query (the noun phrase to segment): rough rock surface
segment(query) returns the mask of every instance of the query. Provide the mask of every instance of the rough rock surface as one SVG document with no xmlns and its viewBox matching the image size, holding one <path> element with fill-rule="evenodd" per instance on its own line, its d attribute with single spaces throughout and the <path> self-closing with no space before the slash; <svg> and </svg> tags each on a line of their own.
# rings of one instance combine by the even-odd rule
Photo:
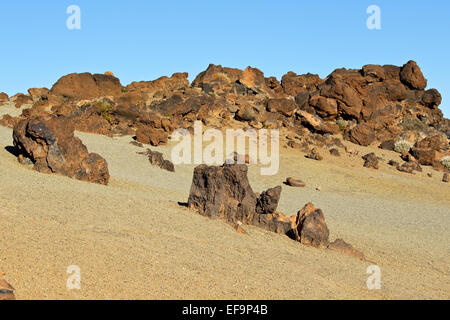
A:
<svg viewBox="0 0 450 320">
<path fill-rule="evenodd" d="M 68 119 L 51 116 L 45 117 L 37 117 L 20 121 L 14 128 L 13 133 L 14 146 L 16 147 L 19 153 L 19 161 L 24 161 L 24 159 L 28 159 L 32 161 L 34 165 L 34 169 L 43 173 L 54 173 L 89 182 L 93 182 L 106 185 L 109 180 L 108 166 L 106 160 L 97 154 L 89 152 L 80 139 L 74 136 L 74 127 Z"/>
<path fill-rule="evenodd" d="M 379 162 L 377 156 L 374 154 L 376 153 L 369 153 L 362 157 L 363 159 L 364 161 L 365 159 L 364 167 L 376 169 L 380 168 L 379 167 Z"/>
<path fill-rule="evenodd" d="M 297 213 L 297 217 L 295 222 L 295 226 L 292 230 L 290 237 L 304 244 L 313 246 L 318 247 L 322 247 L 328 244 L 329 235 L 329 231 L 327 226 L 325 220 L 322 210 L 316 209 L 312 203 L 308 203 Z"/>
<path fill-rule="evenodd" d="M 14 293 L 15 289 L 7 282 L 4 280 L 0 279 L 0 301 L 3 300 L 16 300 Z"/>
</svg>

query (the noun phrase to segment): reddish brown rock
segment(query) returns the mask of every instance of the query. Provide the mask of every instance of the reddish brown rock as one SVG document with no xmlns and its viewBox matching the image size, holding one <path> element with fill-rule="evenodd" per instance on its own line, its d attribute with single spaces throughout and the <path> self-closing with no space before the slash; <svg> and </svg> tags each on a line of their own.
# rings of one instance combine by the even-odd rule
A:
<svg viewBox="0 0 450 320">
<path fill-rule="evenodd" d="M 29 119 L 25 119 L 21 121 L 14 127 L 13 134 L 14 145 L 17 149 L 19 153 L 19 159 L 29 158 L 33 163 L 35 170 L 44 173 L 54 173 L 89 182 L 93 182 L 106 185 L 109 180 L 109 175 L 107 163 L 102 157 L 94 153 L 89 153 L 79 138 L 74 137 L 74 128 L 71 122 L 67 118 L 51 116 L 44 117 L 40 116 Z"/>
<path fill-rule="evenodd" d="M 7 94 L 3 92 L 0 92 L 0 103 L 8 102 L 9 100 L 9 98 Z"/>
<path fill-rule="evenodd" d="M 15 96 L 15 106 L 16 108 L 20 108 L 25 104 L 30 104 L 33 102 L 30 96 L 22 94 L 19 94 Z"/>
<path fill-rule="evenodd" d="M 327 247 L 327 249 L 333 250 L 341 253 L 353 256 L 361 260 L 365 261 L 366 259 L 363 253 L 356 249 L 351 245 L 345 242 L 344 240 L 340 239 L 336 239 L 334 242 L 330 243 Z"/>
<path fill-rule="evenodd" d="M 314 148 L 304 157 L 311 159 L 321 161 L 319 160 L 323 160 L 323 156 L 318 152 L 316 148 Z"/>
<path fill-rule="evenodd" d="M 306 185 L 304 181 L 290 177 L 288 179 L 287 177 L 285 184 L 292 187 L 305 187 Z"/>
<path fill-rule="evenodd" d="M 136 141 L 146 144 L 149 144 L 153 146 L 158 146 L 162 144 L 166 144 L 168 140 L 168 136 L 166 132 L 160 129 L 156 129 L 152 127 L 146 126 L 140 126 L 136 131 Z"/>
<path fill-rule="evenodd" d="M 375 153 L 369 153 L 362 157 L 365 160 L 364 167 L 376 169 L 377 169 L 380 167 L 378 166 L 379 162 L 377 156 L 376 157 Z"/>
<path fill-rule="evenodd" d="M 335 148 L 331 148 L 330 150 L 329 148 L 329 151 L 332 156 L 339 157 L 341 156 L 339 150 Z"/>
<path fill-rule="evenodd" d="M 375 138 L 375 133 L 373 129 L 366 124 L 359 124 L 350 131 L 350 141 L 356 144 L 362 145 L 363 146 L 367 146 L 374 142 Z"/>
<path fill-rule="evenodd" d="M 401 81 L 409 86 L 414 89 L 422 90 L 426 88 L 427 84 L 427 80 L 424 77 L 419 67 L 416 62 L 412 61 L 407 62 L 402 68 L 400 73 L 400 77 Z"/>
<path fill-rule="evenodd" d="M 289 236 L 295 240 L 307 245 L 318 247 L 322 247 L 328 245 L 329 232 L 323 213 L 320 209 L 316 209 L 312 203 L 308 203 L 298 212 L 294 227 L 291 232 Z"/>
<path fill-rule="evenodd" d="M 435 150 L 431 149 L 430 149 L 411 148 L 411 153 L 417 160 L 421 165 L 430 165 L 430 166 L 440 162 L 441 154 Z"/>
<path fill-rule="evenodd" d="M 0 301 L 11 300 L 16 300 L 14 293 L 15 290 L 9 283 L 4 280 L 1 280 L 0 278 Z"/>
<path fill-rule="evenodd" d="M 282 114 L 287 117 L 289 117 L 293 115 L 296 108 L 297 108 L 297 104 L 292 100 L 283 98 L 284 99 L 270 99 L 268 103 L 268 110 L 271 112 L 278 112 Z"/>
<path fill-rule="evenodd" d="M 73 73 L 60 78 L 53 86 L 50 93 L 54 95 L 58 95 L 69 98 L 82 100 L 85 99 L 92 99 L 105 96 L 111 96 L 120 95 L 122 92 L 122 87 L 119 80 L 111 75 L 83 73 Z"/>
<path fill-rule="evenodd" d="M 271 188 L 261 193 L 257 200 L 256 208 L 256 212 L 259 214 L 272 214 L 276 211 L 280 197 L 282 188 L 280 187 L 282 186 L 278 186 L 274 188 Z"/>
<path fill-rule="evenodd" d="M 444 173 L 443 176 L 442 181 L 448 183 L 450 181 L 449 176 L 449 174 L 448 173 Z"/>
<path fill-rule="evenodd" d="M 310 74 L 310 73 L 302 75 L 298 75 L 293 72 L 289 72 L 282 77 L 281 84 L 286 94 L 291 96 L 295 96 L 301 92 L 308 91 L 314 91 L 320 83 L 324 82 L 318 75 L 314 74 Z"/>
</svg>

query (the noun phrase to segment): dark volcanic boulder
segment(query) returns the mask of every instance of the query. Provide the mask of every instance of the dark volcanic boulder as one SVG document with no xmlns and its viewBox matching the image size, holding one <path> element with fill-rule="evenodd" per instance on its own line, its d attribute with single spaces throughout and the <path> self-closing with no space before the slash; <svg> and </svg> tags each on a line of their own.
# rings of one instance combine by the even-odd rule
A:
<svg viewBox="0 0 450 320">
<path fill-rule="evenodd" d="M 67 118 L 63 117 L 48 116 L 46 117 L 39 116 L 29 119 L 25 119 L 21 121 L 14 127 L 13 134 L 14 146 L 18 149 L 19 155 L 19 161 L 23 161 L 26 157 L 34 163 L 34 169 L 43 173 L 54 173 L 89 182 L 93 182 L 106 185 L 109 180 L 109 174 L 107 161 L 97 154 L 93 153 L 89 153 L 86 147 L 79 138 L 74 136 L 74 128 L 71 122 Z"/>
<path fill-rule="evenodd" d="M 157 129 L 149 126 L 140 126 L 136 131 L 136 141 L 141 143 L 153 145 L 151 146 L 158 146 L 167 143 L 168 139 L 168 135 L 165 131 L 161 129 Z"/>
<path fill-rule="evenodd" d="M 365 159 L 364 167 L 376 169 L 377 169 L 380 167 L 378 166 L 379 162 L 377 157 L 374 152 L 367 154 L 361 158 L 363 158 L 364 161 Z"/>
<path fill-rule="evenodd" d="M 322 210 L 316 209 L 312 203 L 308 203 L 298 212 L 294 228 L 290 232 L 289 236 L 295 240 L 307 245 L 311 245 L 316 247 L 320 247 L 328 245 L 329 231 L 327 226 L 325 220 Z"/>
<path fill-rule="evenodd" d="M 272 231 L 279 232 L 285 229 L 285 233 L 289 230 L 290 220 L 282 214 L 276 213 L 281 191 L 281 187 L 272 188 L 264 192 L 259 196 L 253 191 L 249 183 L 247 175 L 248 169 L 245 164 L 225 164 L 222 166 L 211 166 L 203 165 L 197 166 L 194 170 L 193 180 L 188 201 L 188 206 L 199 211 L 200 214 L 213 218 L 221 218 L 233 224 L 241 223 L 255 225 Z"/>
</svg>

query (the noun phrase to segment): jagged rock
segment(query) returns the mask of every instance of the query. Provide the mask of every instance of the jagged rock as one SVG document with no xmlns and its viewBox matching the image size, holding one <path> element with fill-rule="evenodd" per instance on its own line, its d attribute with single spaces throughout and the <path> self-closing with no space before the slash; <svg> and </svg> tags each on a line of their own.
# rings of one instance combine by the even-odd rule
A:
<svg viewBox="0 0 450 320">
<path fill-rule="evenodd" d="M 0 301 L 3 300 L 16 300 L 14 293 L 15 289 L 7 282 L 5 280 L 1 280 L 0 278 Z"/>
<path fill-rule="evenodd" d="M 444 173 L 443 176 L 442 181 L 448 183 L 450 181 L 449 176 L 449 174 L 448 173 Z"/>
<path fill-rule="evenodd" d="M 328 243 L 327 249 L 333 250 L 341 253 L 353 256 L 361 260 L 366 260 L 364 254 L 356 249 L 351 245 L 345 242 L 344 240 L 340 239 L 336 239 L 335 241 L 329 244 Z"/>
<path fill-rule="evenodd" d="M 9 100 L 9 98 L 7 94 L 3 92 L 0 92 L 0 103 L 8 102 Z"/>
<path fill-rule="evenodd" d="M 27 90 L 32 100 L 46 99 L 48 98 L 49 90 L 48 88 L 31 88 Z"/>
<path fill-rule="evenodd" d="M 379 162 L 377 156 L 376 157 L 375 153 L 369 153 L 362 157 L 365 160 L 364 167 L 376 169 L 377 169 L 380 167 L 378 166 Z"/>
<path fill-rule="evenodd" d="M 410 162 L 404 162 L 403 164 L 399 165 L 396 166 L 397 170 L 403 172 L 407 173 L 412 174 L 415 172 L 413 171 L 422 172 L 422 169 L 418 162 L 412 161 Z"/>
<path fill-rule="evenodd" d="M 256 208 L 256 212 L 259 214 L 272 214 L 276 211 L 280 197 L 282 188 L 280 187 L 282 186 L 278 186 L 274 188 L 271 188 L 261 193 L 260 197 L 257 200 Z"/>
<path fill-rule="evenodd" d="M 146 126 L 140 126 L 136 131 L 136 141 L 137 141 L 144 144 L 149 144 L 153 146 L 158 146 L 162 144 L 166 144 L 168 140 L 168 136 L 166 132 L 160 129 L 156 129 L 152 127 Z"/>
<path fill-rule="evenodd" d="M 34 164 L 34 169 L 43 173 L 54 173 L 63 175 L 80 180 L 89 182 L 93 182 L 106 185 L 109 180 L 108 162 L 96 153 L 89 153 L 87 149 L 79 138 L 74 137 L 74 128 L 71 122 L 67 118 L 51 116 L 44 117 L 39 116 L 29 119 L 25 119 L 19 122 L 13 129 L 13 135 L 14 145 L 17 149 L 19 154 L 19 159 L 29 158 Z"/>
<path fill-rule="evenodd" d="M 350 131 L 350 141 L 356 144 L 358 144 L 362 146 L 367 146 L 371 144 L 375 139 L 375 133 L 373 129 L 366 124 L 359 124 Z"/>
<path fill-rule="evenodd" d="M 395 167 L 399 166 L 399 163 L 397 161 L 393 160 L 389 160 L 388 165 Z"/>
<path fill-rule="evenodd" d="M 168 160 L 164 159 L 164 157 L 162 153 L 148 149 L 144 152 L 138 152 L 138 154 L 146 155 L 148 157 L 149 161 L 152 165 L 157 166 L 164 170 L 166 170 L 170 172 L 175 172 L 175 168 L 172 162 Z"/>
<path fill-rule="evenodd" d="M 301 92 L 308 91 L 315 91 L 318 85 L 324 81 L 316 74 L 310 74 L 310 73 L 302 75 L 298 75 L 293 72 L 289 72 L 282 77 L 281 84 L 283 88 L 285 93 L 291 96 L 295 96 Z"/>
<path fill-rule="evenodd" d="M 395 140 L 387 140 L 383 142 L 382 142 L 379 147 L 380 149 L 393 151 L 395 147 Z"/>
<path fill-rule="evenodd" d="M 307 185 L 302 180 L 291 178 L 293 177 L 289 177 L 288 179 L 287 177 L 285 184 L 292 187 L 304 187 Z"/>
<path fill-rule="evenodd" d="M 253 191 L 249 183 L 247 175 L 248 169 L 245 164 L 225 164 L 221 166 L 211 166 L 203 165 L 197 166 L 194 170 L 193 180 L 188 201 L 188 207 L 197 210 L 200 214 L 214 219 L 220 218 L 233 223 L 241 222 L 245 224 L 255 225 L 270 230 L 282 230 L 289 229 L 286 225 L 290 220 L 275 212 L 277 207 L 281 191 L 281 187 L 272 188 L 264 192 L 259 196 Z"/>
<path fill-rule="evenodd" d="M 439 163 L 441 161 L 439 161 L 442 156 L 440 153 L 435 150 L 431 149 L 430 149 L 411 148 L 411 153 L 417 160 L 421 165 L 434 165 Z"/>
<path fill-rule="evenodd" d="M 320 161 L 321 160 L 323 160 L 323 156 L 318 152 L 316 148 L 313 148 L 310 152 L 310 153 L 305 156 L 307 158 Z"/>
<path fill-rule="evenodd" d="M 326 246 L 328 244 L 329 232 L 322 210 L 316 209 L 312 203 L 308 203 L 298 212 L 294 227 L 290 232 L 289 236 L 295 240 L 307 245 L 318 247 Z"/>
<path fill-rule="evenodd" d="M 294 101 L 290 99 L 283 98 L 281 99 L 270 99 L 268 102 L 268 110 L 271 112 L 278 112 L 282 114 L 287 117 L 289 117 L 293 115 L 297 107 L 297 105 Z"/>
<path fill-rule="evenodd" d="M 17 108 L 21 108 L 24 104 L 31 104 L 33 101 L 30 96 L 22 94 L 17 94 L 19 95 L 16 95 L 14 100 L 16 109 Z"/>
</svg>

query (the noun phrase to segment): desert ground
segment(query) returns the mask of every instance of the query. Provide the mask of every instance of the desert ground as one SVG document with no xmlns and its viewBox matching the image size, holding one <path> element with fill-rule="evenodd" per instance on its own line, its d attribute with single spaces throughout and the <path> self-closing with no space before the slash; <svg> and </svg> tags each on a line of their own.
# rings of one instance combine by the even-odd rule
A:
<svg viewBox="0 0 450 320">
<path fill-rule="evenodd" d="M 19 163 L 7 147 L 12 145 L 12 129 L 0 126 L 0 222 L 0 270 L 6 274 L 5 279 L 14 286 L 17 299 L 450 299 L 450 185 L 442 182 L 442 174 L 424 166 L 424 172 L 412 175 L 399 172 L 386 164 L 389 159 L 399 159 L 399 154 L 374 147 L 360 147 L 344 141 L 348 145 L 364 154 L 372 151 L 383 158 L 379 170 L 365 169 L 361 157 L 345 154 L 337 159 L 324 152 L 325 159 L 321 161 L 307 160 L 299 150 L 281 149 L 279 173 L 273 176 L 261 176 L 258 165 L 249 166 L 250 183 L 256 193 L 279 184 L 283 187 L 278 210 L 292 216 L 308 202 L 323 210 L 330 233 L 330 239 L 343 238 L 363 252 L 371 262 L 366 262 L 328 250 L 305 246 L 284 236 L 244 225 L 248 235 L 240 234 L 223 221 L 205 218 L 178 203 L 187 201 L 192 180 L 194 165 L 177 165 L 175 174 L 151 165 L 146 157 L 136 153 L 145 150 L 130 144 L 131 136 L 113 137 L 76 132 L 91 152 L 97 152 L 107 160 L 111 177 L 109 186 L 87 183 L 61 176 L 41 174 Z M 381 290 L 368 290 L 366 270 L 373 263 L 381 268 Z M 81 268 L 81 290 L 67 290 L 66 283 L 68 278 L 67 267 L 75 264 Z M 306 188 L 292 188 L 281 184 L 290 175 L 306 181 Z M 170 159 L 171 145 L 154 148 Z M 20 109 L 1 107 L 1 113 L 20 114 Z"/>
</svg>

